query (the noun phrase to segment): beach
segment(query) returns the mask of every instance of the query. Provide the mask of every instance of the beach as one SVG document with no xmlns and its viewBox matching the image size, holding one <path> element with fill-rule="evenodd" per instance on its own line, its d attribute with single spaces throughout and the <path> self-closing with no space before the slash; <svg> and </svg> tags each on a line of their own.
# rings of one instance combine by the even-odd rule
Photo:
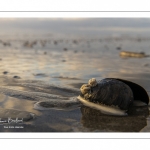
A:
<svg viewBox="0 0 150 150">
<path fill-rule="evenodd" d="M 146 91 L 150 98 L 150 57 L 144 57 L 140 58 L 134 57 L 120 57 L 120 51 L 127 51 L 139 53 L 143 52 L 150 56 L 149 45 L 150 38 L 146 36 L 134 36 L 130 35 L 116 36 L 110 36 L 82 37 L 78 36 L 74 37 L 60 36 L 55 36 L 40 34 L 34 34 L 31 36 L 9 36 L 1 37 L 0 42 L 0 82 L 1 86 L 9 86 L 9 87 L 20 91 L 35 92 L 35 90 L 28 87 L 10 85 L 13 83 L 22 83 L 21 80 L 28 84 L 27 80 L 36 84 L 49 84 L 69 88 L 73 88 L 79 90 L 82 84 L 87 83 L 90 78 L 95 78 L 98 80 L 105 78 L 120 78 L 134 82 L 142 86 Z M 83 106 L 77 106 L 70 109 L 58 109 L 38 110 L 34 109 L 35 100 L 33 100 L 7 95 L 0 93 L 0 109 L 7 109 L 30 112 L 34 115 L 33 119 L 20 122 L 22 123 L 1 123 L 0 128 L 0 132 L 150 132 L 149 119 L 149 107 L 139 108 L 135 108 L 135 112 L 133 112 L 129 115 L 125 117 L 111 116 L 102 114 L 96 110 Z M 44 86 L 41 90 L 46 90 Z"/>
</svg>

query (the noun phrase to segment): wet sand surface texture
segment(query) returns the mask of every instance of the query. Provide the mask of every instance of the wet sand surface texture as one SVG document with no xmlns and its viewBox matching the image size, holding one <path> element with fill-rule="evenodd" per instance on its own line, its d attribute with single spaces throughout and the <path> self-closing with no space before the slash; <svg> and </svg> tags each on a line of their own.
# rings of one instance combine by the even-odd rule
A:
<svg viewBox="0 0 150 150">
<path fill-rule="evenodd" d="M 120 78 L 132 81 L 144 87 L 150 97 L 150 57 L 130 57 L 128 53 L 124 58 L 120 56 L 121 51 L 130 52 L 140 53 L 141 55 L 145 54 L 146 56 L 150 55 L 149 46 L 150 39 L 146 38 L 141 39 L 140 41 L 136 38 L 123 38 L 79 39 L 63 39 L 53 38 L 20 40 L 15 39 L 6 39 L 0 42 L 0 113 L 0 131 L 3 132 L 141 132 L 150 132 L 149 107 L 136 107 L 130 111 L 128 116 L 122 117 L 106 115 L 102 114 L 97 110 L 83 106 L 75 102 L 67 105 L 62 108 L 55 108 L 55 100 L 60 101 L 60 105 L 65 105 L 63 101 L 69 101 L 71 97 L 77 97 L 79 94 L 79 89 L 83 83 L 87 83 L 90 78 L 95 78 L 98 80 L 105 78 Z M 34 107 L 37 102 L 42 101 L 48 101 L 53 99 L 54 105 L 50 108 L 41 110 Z M 44 107 L 47 108 L 47 103 L 43 103 Z"/>
</svg>

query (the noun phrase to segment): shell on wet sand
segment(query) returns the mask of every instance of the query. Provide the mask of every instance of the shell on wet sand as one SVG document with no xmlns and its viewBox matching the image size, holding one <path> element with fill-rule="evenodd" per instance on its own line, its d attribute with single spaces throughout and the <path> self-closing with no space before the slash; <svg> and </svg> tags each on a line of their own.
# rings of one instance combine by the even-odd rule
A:
<svg viewBox="0 0 150 150">
<path fill-rule="evenodd" d="M 93 78 L 94 79 L 90 79 L 87 85 L 85 84 L 80 88 L 81 92 L 80 96 L 78 98 L 84 105 L 88 106 L 92 106 L 93 108 L 101 110 L 103 113 L 119 115 L 127 115 L 127 113 L 126 113 L 129 108 L 135 102 L 133 101 L 139 100 L 146 104 L 150 103 L 149 102 L 149 98 L 147 93 L 144 88 L 137 84 L 130 81 L 125 80 L 121 79 L 109 78 L 102 79 L 104 80 L 97 81 Z M 84 89 L 85 87 L 85 91 Z"/>
<path fill-rule="evenodd" d="M 149 55 L 147 55 L 143 52 L 134 52 L 126 51 L 122 51 L 121 53 L 120 51 L 120 56 L 123 57 L 133 57 L 138 58 L 149 57 Z"/>
</svg>

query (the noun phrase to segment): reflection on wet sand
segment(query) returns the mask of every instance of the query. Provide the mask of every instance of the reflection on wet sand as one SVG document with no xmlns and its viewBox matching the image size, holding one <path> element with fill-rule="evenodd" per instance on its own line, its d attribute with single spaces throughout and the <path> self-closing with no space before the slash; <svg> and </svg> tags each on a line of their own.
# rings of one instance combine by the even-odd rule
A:
<svg viewBox="0 0 150 150">
<path fill-rule="evenodd" d="M 23 124 L 23 121 L 29 121 L 29 120 L 33 119 L 35 115 L 31 113 L 25 111 L 21 111 L 13 109 L 6 109 L 0 108 L 0 118 L 1 120 L 5 120 L 6 122 L 4 123 L 9 123 L 9 121 L 12 122 L 14 122 L 10 119 L 13 119 L 15 123 L 19 123 L 17 121 L 18 119 L 23 120 L 21 121 Z"/>
<path fill-rule="evenodd" d="M 146 120 L 147 116 L 149 115 L 149 111 L 147 106 L 145 107 L 135 107 L 130 110 L 129 111 L 128 113 L 129 115 L 125 117 L 111 116 L 106 115 L 102 114 L 98 111 L 91 108 L 85 107 L 87 106 L 82 106 L 81 109 L 82 116 L 81 121 L 84 127 L 89 128 L 90 131 L 114 132 L 138 132 L 144 127 L 147 125 Z"/>
</svg>

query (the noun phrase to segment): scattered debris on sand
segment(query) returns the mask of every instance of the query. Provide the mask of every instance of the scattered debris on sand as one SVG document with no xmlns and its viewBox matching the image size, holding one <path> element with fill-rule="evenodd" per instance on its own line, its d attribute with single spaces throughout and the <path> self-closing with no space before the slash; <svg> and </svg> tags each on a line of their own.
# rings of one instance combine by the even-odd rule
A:
<svg viewBox="0 0 150 150">
<path fill-rule="evenodd" d="M 37 41 L 33 41 L 33 42 L 26 41 L 23 45 L 25 47 L 29 48 L 33 48 L 33 46 L 37 44 Z"/>
</svg>

